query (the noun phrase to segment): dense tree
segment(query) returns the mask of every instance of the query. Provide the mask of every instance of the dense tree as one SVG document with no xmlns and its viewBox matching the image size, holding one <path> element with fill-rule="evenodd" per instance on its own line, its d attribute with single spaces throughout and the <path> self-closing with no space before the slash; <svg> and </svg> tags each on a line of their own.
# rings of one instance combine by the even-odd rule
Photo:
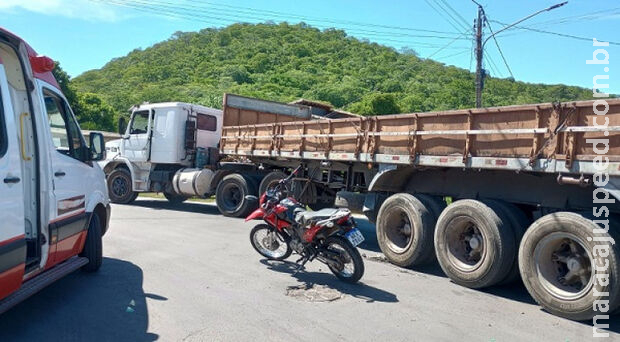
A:
<svg viewBox="0 0 620 342">
<path fill-rule="evenodd" d="M 72 80 L 72 85 L 80 92 L 100 95 L 102 104 L 109 103 L 117 113 L 125 113 L 130 106 L 141 102 L 178 101 L 191 102 L 220 108 L 223 92 L 229 92 L 279 101 L 290 101 L 301 97 L 330 103 L 339 108 L 365 114 L 376 114 L 469 108 L 474 106 L 474 76 L 469 71 L 418 57 L 414 46 L 398 51 L 392 48 L 349 37 L 344 31 L 332 29 L 322 31 L 302 23 L 297 25 L 265 23 L 261 24 L 236 24 L 220 29 L 205 29 L 198 32 L 176 32 L 170 39 L 145 49 L 136 49 L 126 56 L 112 60 L 101 69 L 86 72 Z M 486 80 L 483 105 L 488 106 L 591 99 L 591 90 L 572 86 L 532 84 L 490 77 Z"/>
<path fill-rule="evenodd" d="M 106 103 L 100 95 L 92 93 L 84 93 L 76 91 L 74 86 L 68 74 L 61 68 L 57 61 L 52 71 L 58 83 L 70 106 L 75 114 L 82 129 L 95 130 L 113 131 L 115 126 L 115 111 L 113 107 Z"/>
</svg>

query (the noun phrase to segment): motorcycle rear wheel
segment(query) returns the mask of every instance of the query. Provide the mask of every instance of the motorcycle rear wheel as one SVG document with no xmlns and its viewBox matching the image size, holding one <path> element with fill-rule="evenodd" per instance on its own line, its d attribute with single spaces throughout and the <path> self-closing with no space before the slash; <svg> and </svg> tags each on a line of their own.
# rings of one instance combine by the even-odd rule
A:
<svg viewBox="0 0 620 342">
<path fill-rule="evenodd" d="M 326 240 L 325 245 L 327 249 L 340 255 L 340 260 L 343 264 L 342 270 L 328 264 L 328 266 L 334 275 L 342 281 L 349 283 L 355 283 L 360 280 L 364 273 L 364 265 L 363 260 L 359 252 L 346 238 L 339 236 L 332 236 Z"/>
<path fill-rule="evenodd" d="M 255 250 L 264 257 L 270 260 L 277 260 L 279 261 L 284 260 L 290 256 L 292 252 L 292 249 L 287 241 L 282 239 L 273 228 L 266 224 L 258 224 L 250 231 L 250 242 Z"/>
</svg>

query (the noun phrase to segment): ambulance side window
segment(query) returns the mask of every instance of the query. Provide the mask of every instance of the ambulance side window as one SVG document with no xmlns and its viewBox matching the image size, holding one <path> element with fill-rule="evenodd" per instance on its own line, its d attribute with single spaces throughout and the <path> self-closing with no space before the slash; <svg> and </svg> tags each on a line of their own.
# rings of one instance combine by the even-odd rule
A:
<svg viewBox="0 0 620 342">
<path fill-rule="evenodd" d="M 61 153 L 81 161 L 87 161 L 87 155 L 85 147 L 85 143 L 80 130 L 71 113 L 69 107 L 63 99 L 45 88 L 43 92 L 46 110 L 48 117 L 53 143 L 57 151 Z"/>
</svg>

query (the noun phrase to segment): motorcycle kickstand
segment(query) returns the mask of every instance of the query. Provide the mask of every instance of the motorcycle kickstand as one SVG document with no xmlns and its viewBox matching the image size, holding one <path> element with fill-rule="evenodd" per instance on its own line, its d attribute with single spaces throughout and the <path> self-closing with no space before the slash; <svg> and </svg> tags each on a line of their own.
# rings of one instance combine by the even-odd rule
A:
<svg viewBox="0 0 620 342">
<path fill-rule="evenodd" d="M 293 275 L 296 275 L 304 266 L 308 261 L 309 260 L 307 257 L 303 256 L 294 263 L 298 264 L 298 267 L 297 265 L 295 272 L 294 271 Z M 301 262 L 301 263 L 298 262 L 302 261 Z"/>
</svg>

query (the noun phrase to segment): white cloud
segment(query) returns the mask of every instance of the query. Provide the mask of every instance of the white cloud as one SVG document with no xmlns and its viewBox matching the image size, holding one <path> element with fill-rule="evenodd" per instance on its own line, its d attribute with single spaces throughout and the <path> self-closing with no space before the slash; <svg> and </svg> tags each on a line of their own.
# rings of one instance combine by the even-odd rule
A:
<svg viewBox="0 0 620 342">
<path fill-rule="evenodd" d="M 122 13 L 122 8 L 107 4 L 100 0 L 0 0 L 0 12 L 11 12 L 17 9 L 21 9 L 42 14 L 82 19 L 92 21 L 116 21 L 127 17 L 127 15 Z"/>
</svg>

